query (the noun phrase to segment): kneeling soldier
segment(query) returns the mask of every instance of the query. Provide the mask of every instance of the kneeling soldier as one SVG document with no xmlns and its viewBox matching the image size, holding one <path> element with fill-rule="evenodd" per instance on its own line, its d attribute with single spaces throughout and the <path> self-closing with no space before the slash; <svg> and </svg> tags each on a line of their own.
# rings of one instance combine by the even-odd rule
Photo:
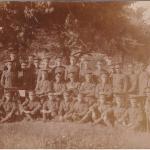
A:
<svg viewBox="0 0 150 150">
<path fill-rule="evenodd" d="M 120 94 L 115 94 L 114 97 L 114 99 L 116 106 L 115 105 L 113 109 L 114 121 L 114 125 L 118 127 L 121 127 L 125 125 L 125 121 L 126 121 L 124 117 L 126 112 L 126 109 L 124 99 L 124 95 Z"/>
<path fill-rule="evenodd" d="M 29 95 L 28 97 L 23 104 L 20 106 L 22 106 L 21 113 L 25 115 L 23 116 L 27 117 L 25 118 L 30 121 L 31 120 L 37 119 L 38 118 L 40 114 L 40 110 L 41 106 L 40 102 L 37 98 L 35 94 L 35 92 L 31 91 L 28 93 Z"/>
<path fill-rule="evenodd" d="M 127 126 L 126 124 L 127 128 L 128 128 L 132 130 L 139 130 L 143 129 L 143 126 L 142 126 L 144 122 L 144 113 L 142 108 L 138 105 L 140 97 L 136 95 L 131 95 L 129 96 L 130 106 L 127 111 L 125 115 L 125 116 L 128 120 L 127 121 Z"/>
<path fill-rule="evenodd" d="M 54 95 L 54 93 L 50 92 L 48 94 L 48 98 L 43 105 L 42 113 L 43 115 L 43 121 L 46 121 L 48 119 L 54 119 L 58 114 L 59 107 L 59 103 L 56 99 Z"/>
<path fill-rule="evenodd" d="M 70 120 L 75 121 L 79 121 L 85 116 L 88 111 L 88 104 L 89 103 L 85 102 L 84 97 L 84 95 L 80 93 L 79 95 L 78 93 L 77 100 L 68 114 L 68 116 L 67 116 Z"/>
<path fill-rule="evenodd" d="M 94 124 L 103 123 L 107 126 L 112 127 L 112 123 L 113 117 L 112 113 L 113 115 L 112 108 L 111 104 L 107 102 L 107 98 L 105 94 L 106 93 L 101 93 L 101 95 L 98 100 L 99 101 L 98 108 L 99 115 L 98 120 L 97 118 L 94 122 Z"/>
<path fill-rule="evenodd" d="M 16 104 L 13 100 L 12 93 L 9 91 L 8 91 L 5 93 L 4 100 L 5 101 L 1 102 L 0 107 L 1 111 L 1 115 L 0 120 L 1 118 L 0 122 L 2 123 L 5 122 L 14 121 L 15 118 L 16 120 Z"/>
<path fill-rule="evenodd" d="M 71 95 L 70 92 L 71 91 L 65 91 L 63 94 L 63 102 L 62 100 L 60 104 L 59 113 L 60 121 L 65 121 L 69 119 L 68 116 L 70 111 L 73 106 L 73 102 L 71 97 L 69 96 Z"/>
</svg>

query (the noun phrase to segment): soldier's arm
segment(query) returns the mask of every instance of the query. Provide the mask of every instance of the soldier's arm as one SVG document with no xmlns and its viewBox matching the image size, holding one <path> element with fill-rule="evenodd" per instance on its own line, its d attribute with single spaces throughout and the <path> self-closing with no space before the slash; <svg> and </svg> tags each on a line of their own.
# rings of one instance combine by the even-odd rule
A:
<svg viewBox="0 0 150 150">
<path fill-rule="evenodd" d="M 128 84 L 128 79 L 126 75 L 124 77 L 124 81 L 123 85 L 124 83 L 123 87 L 124 85 L 123 90 L 125 92 L 127 92 Z"/>
<path fill-rule="evenodd" d="M 138 81 L 138 77 L 136 75 L 134 80 L 133 80 L 131 85 L 132 85 L 130 89 L 127 91 L 130 92 L 134 91 L 137 87 Z"/>
<path fill-rule="evenodd" d="M 3 71 L 1 78 L 1 84 L 4 88 L 5 82 L 5 73 Z"/>
<path fill-rule="evenodd" d="M 41 105 L 39 104 L 41 103 L 37 104 L 37 106 L 29 113 L 34 114 L 39 110 L 40 110 L 41 106 Z"/>
<path fill-rule="evenodd" d="M 5 122 L 11 118 L 14 113 L 16 109 L 16 105 L 14 103 L 11 111 L 11 112 L 6 115 L 1 121 L 1 123 Z"/>
</svg>

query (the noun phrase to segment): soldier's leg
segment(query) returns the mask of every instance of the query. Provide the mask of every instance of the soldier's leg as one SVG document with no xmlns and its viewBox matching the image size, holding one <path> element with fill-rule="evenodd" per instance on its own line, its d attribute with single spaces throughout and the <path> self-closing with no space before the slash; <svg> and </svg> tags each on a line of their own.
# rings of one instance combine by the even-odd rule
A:
<svg viewBox="0 0 150 150">
<path fill-rule="evenodd" d="M 87 113 L 80 121 L 80 123 L 84 123 L 89 122 L 92 118 L 92 112 L 91 111 L 87 112 Z"/>
</svg>

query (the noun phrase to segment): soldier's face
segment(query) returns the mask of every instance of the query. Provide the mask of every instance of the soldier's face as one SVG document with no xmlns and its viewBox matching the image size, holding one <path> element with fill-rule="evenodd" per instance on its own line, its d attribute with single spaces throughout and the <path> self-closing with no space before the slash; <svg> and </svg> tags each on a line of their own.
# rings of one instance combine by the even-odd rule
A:
<svg viewBox="0 0 150 150">
<path fill-rule="evenodd" d="M 83 100 L 83 96 L 82 95 L 78 95 L 77 100 L 79 101 L 77 102 L 82 102 Z"/>
<path fill-rule="evenodd" d="M 76 62 L 75 58 L 70 58 L 70 64 L 74 65 Z"/>
<path fill-rule="evenodd" d="M 116 97 L 115 100 L 117 106 L 122 106 L 122 101 L 124 100 L 120 97 Z"/>
<path fill-rule="evenodd" d="M 91 74 L 86 74 L 85 79 L 87 81 L 91 81 Z"/>
<path fill-rule="evenodd" d="M 8 93 L 9 94 L 5 94 L 5 96 L 6 100 L 10 100 L 11 99 L 11 95 Z"/>
<path fill-rule="evenodd" d="M 12 60 L 12 61 L 16 59 L 16 54 L 10 54 L 10 60 Z"/>
<path fill-rule="evenodd" d="M 64 95 L 64 99 L 67 103 L 68 102 L 70 98 L 69 95 L 65 94 Z"/>
<path fill-rule="evenodd" d="M 74 74 L 70 73 L 69 76 L 70 81 L 71 80 L 74 79 Z"/>
<path fill-rule="evenodd" d="M 136 99 L 131 99 L 130 101 L 131 107 L 136 107 L 137 106 Z"/>
<path fill-rule="evenodd" d="M 51 100 L 53 99 L 53 95 L 48 94 L 48 99 Z"/>
<path fill-rule="evenodd" d="M 148 97 L 150 97 L 150 92 L 147 92 L 146 95 Z"/>
<path fill-rule="evenodd" d="M 61 66 L 62 61 L 59 59 L 56 61 L 56 66 Z"/>
<path fill-rule="evenodd" d="M 33 62 L 33 56 L 29 56 L 28 59 L 29 62 Z"/>
<path fill-rule="evenodd" d="M 12 67 L 12 63 L 8 62 L 10 63 L 7 63 L 7 67 L 9 71 Z"/>
<path fill-rule="evenodd" d="M 101 80 L 104 82 L 108 80 L 108 76 L 104 74 L 104 75 L 101 76 Z"/>
<path fill-rule="evenodd" d="M 106 100 L 106 96 L 104 95 L 100 95 L 98 101 L 101 103 L 99 104 L 104 104 Z"/>
<path fill-rule="evenodd" d="M 116 67 L 115 70 L 117 73 L 120 73 L 121 70 L 120 67 Z"/>
<path fill-rule="evenodd" d="M 100 69 L 98 70 L 102 69 L 102 64 L 98 63 L 96 65 L 97 69 Z"/>
<path fill-rule="evenodd" d="M 26 64 L 21 64 L 21 68 L 24 69 L 28 68 L 27 67 Z"/>
<path fill-rule="evenodd" d="M 60 81 L 61 79 L 61 74 L 56 74 L 55 79 L 57 80 L 55 81 Z"/>
<path fill-rule="evenodd" d="M 29 95 L 30 102 L 31 101 L 33 101 L 35 97 L 35 95 Z"/>
<path fill-rule="evenodd" d="M 39 66 L 39 62 L 35 61 L 34 63 L 35 67 L 38 67 Z"/>
</svg>

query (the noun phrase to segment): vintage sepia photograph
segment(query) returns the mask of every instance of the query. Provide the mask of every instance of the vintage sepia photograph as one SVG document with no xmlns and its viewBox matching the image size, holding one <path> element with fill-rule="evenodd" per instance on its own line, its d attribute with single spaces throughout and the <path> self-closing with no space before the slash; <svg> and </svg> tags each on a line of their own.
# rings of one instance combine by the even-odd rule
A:
<svg viewBox="0 0 150 150">
<path fill-rule="evenodd" d="M 150 148 L 150 42 L 150 1 L 80 1 L 50 0 L 44 1 L 0 1 L 0 149 L 64 149 L 117 149 Z"/>
</svg>

